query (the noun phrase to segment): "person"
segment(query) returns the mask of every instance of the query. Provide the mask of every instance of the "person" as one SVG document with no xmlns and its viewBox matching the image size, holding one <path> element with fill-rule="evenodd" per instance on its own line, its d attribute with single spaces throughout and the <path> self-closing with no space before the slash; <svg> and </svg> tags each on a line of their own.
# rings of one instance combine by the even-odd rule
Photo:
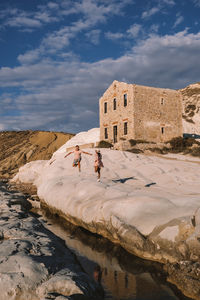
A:
<svg viewBox="0 0 200 300">
<path fill-rule="evenodd" d="M 82 150 L 81 151 L 79 145 L 76 145 L 75 148 L 75 150 L 68 153 L 63 157 L 66 157 L 70 155 L 70 154 L 74 153 L 73 167 L 77 167 L 77 165 L 80 173 L 81 170 L 81 164 L 80 166 L 81 158 L 81 154 L 83 153 L 88 155 L 92 155 L 92 154 Z"/>
<path fill-rule="evenodd" d="M 100 151 L 101 150 L 95 150 L 95 155 L 94 168 L 96 173 L 98 173 L 97 177 L 97 181 L 100 181 L 101 171 L 101 167 L 104 167 L 102 160 L 102 155 Z"/>
</svg>

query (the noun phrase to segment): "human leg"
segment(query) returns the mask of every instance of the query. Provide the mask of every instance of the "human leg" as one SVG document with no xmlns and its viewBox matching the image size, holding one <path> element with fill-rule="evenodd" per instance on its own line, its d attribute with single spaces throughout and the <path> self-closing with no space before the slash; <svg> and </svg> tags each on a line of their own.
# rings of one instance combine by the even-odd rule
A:
<svg viewBox="0 0 200 300">
<path fill-rule="evenodd" d="M 101 168 L 99 166 L 97 170 L 98 175 L 98 179 L 100 179 L 100 174 Z"/>
<path fill-rule="evenodd" d="M 81 172 L 81 168 L 80 161 L 78 161 L 78 164 L 79 172 Z"/>
<path fill-rule="evenodd" d="M 75 167 L 77 167 L 78 163 L 78 160 L 76 159 L 74 159 L 72 166 Z"/>
</svg>

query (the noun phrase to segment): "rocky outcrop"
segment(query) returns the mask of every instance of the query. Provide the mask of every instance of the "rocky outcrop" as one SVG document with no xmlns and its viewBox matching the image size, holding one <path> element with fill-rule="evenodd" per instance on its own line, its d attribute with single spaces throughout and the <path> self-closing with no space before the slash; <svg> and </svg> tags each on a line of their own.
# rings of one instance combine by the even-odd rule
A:
<svg viewBox="0 0 200 300">
<path fill-rule="evenodd" d="M 73 134 L 54 132 L 32 131 L 8 131 L 4 132 L 0 132 L 0 178 L 8 178 L 12 176 L 17 173 L 19 167 L 31 161 L 43 159 L 44 160 L 50 159 L 53 153 L 71 138 Z"/>
<path fill-rule="evenodd" d="M 45 228 L 40 221 L 33 216 L 27 213 L 27 202 L 23 194 L 14 191 L 8 192 L 7 187 L 1 184 L 0 189 L 0 208 L 1 212 L 0 231 L 0 300 L 11 299 L 27 300 L 56 299 L 101 299 L 100 294 L 101 290 L 100 286 L 85 273 L 74 255 L 65 245 L 62 240 L 57 237 Z"/>
<path fill-rule="evenodd" d="M 127 152 L 105 149 L 100 150 L 103 156 L 104 167 L 101 182 L 97 182 L 93 168 L 94 157 L 82 154 L 81 169 L 81 174 L 76 168 L 72 168 L 73 155 L 65 158 L 67 143 L 55 153 L 50 161 L 41 161 L 31 162 L 20 168 L 19 172 L 12 181 L 33 184 L 37 187 L 37 193 L 43 204 L 47 206 L 53 212 L 63 217 L 70 222 L 109 239 L 114 243 L 119 244 L 129 252 L 146 259 L 157 261 L 171 265 L 181 265 L 182 261 L 194 264 L 200 260 L 199 239 L 200 235 L 199 206 L 199 176 L 200 166 L 199 162 L 179 160 L 181 156 L 176 157 L 172 160 L 158 157 L 135 154 Z M 200 287 L 195 293 L 195 299 L 200 299 Z M 94 154 L 94 149 L 86 149 L 90 154 Z M 169 267 L 169 274 L 176 274 L 171 272 Z M 171 276 L 172 280 L 177 276 Z"/>
<path fill-rule="evenodd" d="M 200 135 L 200 82 L 197 83 L 193 84 L 192 84 L 183 89 L 179 90 L 182 94 L 183 98 L 183 131 L 184 133 L 195 134 Z"/>
</svg>

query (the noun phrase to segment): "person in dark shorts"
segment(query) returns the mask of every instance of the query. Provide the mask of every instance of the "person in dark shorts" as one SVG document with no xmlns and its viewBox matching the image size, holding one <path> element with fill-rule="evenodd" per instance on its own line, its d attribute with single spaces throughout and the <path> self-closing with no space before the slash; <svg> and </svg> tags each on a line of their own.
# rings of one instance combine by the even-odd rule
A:
<svg viewBox="0 0 200 300">
<path fill-rule="evenodd" d="M 74 153 L 74 156 L 73 165 L 71 166 L 76 167 L 78 166 L 79 172 L 81 171 L 81 163 L 80 165 L 81 159 L 81 154 L 83 153 L 89 155 L 93 155 L 90 153 L 86 152 L 82 150 L 81 151 L 78 145 L 76 145 L 75 148 L 75 150 L 70 152 L 65 155 L 65 157 L 69 156 L 70 154 Z"/>
</svg>

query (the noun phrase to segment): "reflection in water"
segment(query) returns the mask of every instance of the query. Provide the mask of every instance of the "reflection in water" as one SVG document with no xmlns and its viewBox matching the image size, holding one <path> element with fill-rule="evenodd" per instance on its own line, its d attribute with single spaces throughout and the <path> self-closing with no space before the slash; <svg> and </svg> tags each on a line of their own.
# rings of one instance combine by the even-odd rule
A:
<svg viewBox="0 0 200 300">
<path fill-rule="evenodd" d="M 96 265 L 94 269 L 93 278 L 94 276 L 95 281 L 97 281 L 100 285 L 101 283 L 102 275 L 102 271 L 99 265 Z"/>
<path fill-rule="evenodd" d="M 45 220 L 46 224 L 44 225 L 47 227 L 54 233 L 65 241 L 68 248 L 72 249 L 76 254 L 81 264 L 87 273 L 103 286 L 105 293 L 105 299 L 120 300 L 173 300 L 188 299 L 180 293 L 177 297 L 177 291 L 174 287 L 173 291 L 166 282 L 162 266 L 159 263 L 143 260 L 128 253 L 124 249 L 119 246 L 114 244 L 98 235 L 94 235 L 83 229 L 75 226 L 60 218 L 51 215 L 45 211 L 39 212 L 42 213 L 41 220 Z M 174 292 L 175 289 L 176 293 L 176 296 Z"/>
</svg>

